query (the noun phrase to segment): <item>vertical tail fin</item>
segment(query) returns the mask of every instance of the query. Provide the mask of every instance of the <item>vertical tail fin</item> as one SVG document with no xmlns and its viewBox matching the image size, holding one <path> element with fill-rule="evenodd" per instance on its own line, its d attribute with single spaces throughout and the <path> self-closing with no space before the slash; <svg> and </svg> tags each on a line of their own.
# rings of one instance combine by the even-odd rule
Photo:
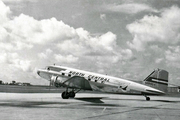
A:
<svg viewBox="0 0 180 120">
<path fill-rule="evenodd" d="M 155 70 L 145 79 L 144 80 L 144 84 L 151 87 L 155 88 L 164 92 L 167 92 L 168 82 L 168 72 L 164 70 L 158 69 L 156 70 Z"/>
</svg>

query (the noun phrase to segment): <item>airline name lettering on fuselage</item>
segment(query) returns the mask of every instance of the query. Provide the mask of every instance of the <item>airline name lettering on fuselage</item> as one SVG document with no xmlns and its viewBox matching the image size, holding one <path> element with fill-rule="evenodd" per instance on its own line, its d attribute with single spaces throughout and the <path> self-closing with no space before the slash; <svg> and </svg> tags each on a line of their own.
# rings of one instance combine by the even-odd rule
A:
<svg viewBox="0 0 180 120">
<path fill-rule="evenodd" d="M 71 75 L 84 77 L 85 75 L 85 74 L 77 72 L 70 71 L 69 73 L 71 74 Z"/>
<path fill-rule="evenodd" d="M 109 81 L 109 79 L 101 77 L 90 75 L 89 74 L 88 79 L 94 79 L 100 81 L 110 82 Z"/>
<path fill-rule="evenodd" d="M 92 79 L 105 82 L 109 82 L 109 79 L 107 78 L 100 77 L 92 75 L 88 75 L 88 79 Z M 69 72 L 71 75 L 84 77 L 85 75 L 85 74 L 78 72 L 71 71 Z"/>
</svg>

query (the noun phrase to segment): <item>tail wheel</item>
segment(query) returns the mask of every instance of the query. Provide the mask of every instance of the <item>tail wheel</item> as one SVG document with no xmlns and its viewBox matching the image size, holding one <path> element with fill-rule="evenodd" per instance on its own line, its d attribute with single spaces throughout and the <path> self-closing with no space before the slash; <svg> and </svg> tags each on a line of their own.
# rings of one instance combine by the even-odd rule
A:
<svg viewBox="0 0 180 120">
<path fill-rule="evenodd" d="M 150 101 L 150 97 L 146 97 L 146 100 L 149 101 Z"/>
<path fill-rule="evenodd" d="M 68 92 L 64 91 L 61 95 L 62 98 L 64 99 L 68 99 L 70 97 Z"/>
</svg>

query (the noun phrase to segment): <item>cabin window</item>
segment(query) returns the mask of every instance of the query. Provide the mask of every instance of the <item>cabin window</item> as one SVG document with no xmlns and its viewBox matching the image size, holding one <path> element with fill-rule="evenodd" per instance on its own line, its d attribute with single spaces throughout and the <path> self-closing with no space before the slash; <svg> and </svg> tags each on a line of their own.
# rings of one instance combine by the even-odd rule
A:
<svg viewBox="0 0 180 120">
<path fill-rule="evenodd" d="M 88 78 L 89 81 L 92 81 L 90 80 L 92 79 Z"/>
<path fill-rule="evenodd" d="M 97 80 L 94 81 L 97 82 Z"/>
<path fill-rule="evenodd" d="M 69 77 L 71 77 L 71 74 L 68 74 Z"/>
<path fill-rule="evenodd" d="M 65 73 L 62 73 L 62 75 L 65 75 Z"/>
</svg>

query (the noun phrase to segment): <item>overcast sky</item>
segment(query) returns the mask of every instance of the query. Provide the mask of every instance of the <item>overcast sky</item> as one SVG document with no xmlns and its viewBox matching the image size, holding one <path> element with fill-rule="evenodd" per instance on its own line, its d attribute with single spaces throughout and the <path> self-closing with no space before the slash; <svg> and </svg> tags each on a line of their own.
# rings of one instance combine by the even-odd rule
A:
<svg viewBox="0 0 180 120">
<path fill-rule="evenodd" d="M 23 82 L 29 82 L 33 84 L 48 84 L 48 82 L 37 75 L 37 69 L 42 68 L 48 65 L 56 64 L 75 68 L 109 75 L 124 78 L 141 81 L 153 71 L 154 69 L 159 68 L 169 71 L 169 75 L 170 83 L 180 85 L 180 4 L 180 0 L 0 0 L 0 65 L 1 69 L 0 74 L 0 79 L 6 82 L 9 82 L 13 80 Z"/>
</svg>

